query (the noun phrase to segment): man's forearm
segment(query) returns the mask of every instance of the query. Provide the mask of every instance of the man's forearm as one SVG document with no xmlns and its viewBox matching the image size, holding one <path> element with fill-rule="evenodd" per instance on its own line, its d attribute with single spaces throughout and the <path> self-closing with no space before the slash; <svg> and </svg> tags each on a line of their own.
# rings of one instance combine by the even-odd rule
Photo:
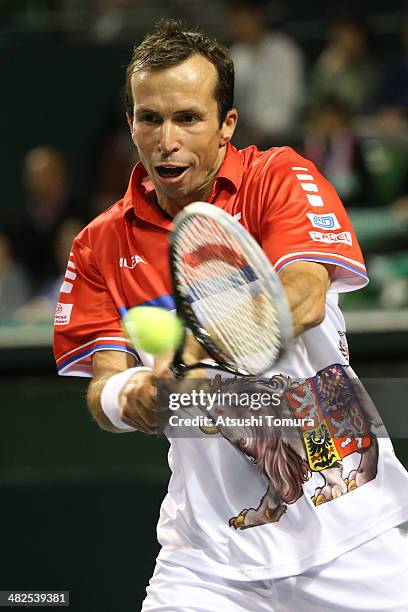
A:
<svg viewBox="0 0 408 612">
<path fill-rule="evenodd" d="M 119 351 L 99 351 L 94 354 L 92 358 L 93 378 L 88 388 L 87 395 L 87 403 L 92 416 L 101 428 L 109 432 L 120 433 L 124 431 L 114 425 L 102 409 L 101 400 L 103 390 L 107 382 L 112 376 L 135 366 L 135 359 L 130 353 Z"/>
<path fill-rule="evenodd" d="M 294 263 L 283 269 L 280 274 L 280 279 L 286 294 L 290 307 L 291 311 L 294 334 L 296 336 L 313 327 L 321 323 L 325 316 L 326 293 L 329 285 L 329 274 L 327 270 L 324 266 L 317 264 L 311 266 L 298 266 Z M 299 262 L 299 264 L 307 264 L 310 262 Z"/>
</svg>

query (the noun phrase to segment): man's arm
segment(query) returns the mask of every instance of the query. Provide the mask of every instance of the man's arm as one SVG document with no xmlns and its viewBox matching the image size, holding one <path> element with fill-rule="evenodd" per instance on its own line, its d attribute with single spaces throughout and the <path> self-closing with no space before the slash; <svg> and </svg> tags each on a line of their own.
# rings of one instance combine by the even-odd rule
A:
<svg viewBox="0 0 408 612">
<path fill-rule="evenodd" d="M 326 293 L 330 283 L 329 266 L 305 261 L 291 263 L 281 271 L 279 276 L 290 305 L 295 336 L 322 322 L 325 314 Z M 168 365 L 171 361 L 171 355 L 166 355 L 155 363 L 154 371 L 141 371 L 134 374 L 120 393 L 120 418 L 126 424 L 145 433 L 154 433 L 156 429 L 156 405 L 157 383 L 161 376 L 168 376 Z M 93 378 L 88 388 L 87 401 L 92 416 L 102 429 L 118 433 L 124 431 L 115 427 L 108 418 L 101 407 L 101 397 L 104 386 L 111 376 L 135 366 L 135 358 L 128 353 L 117 351 L 97 351 L 93 357 Z M 187 362 L 195 362 L 205 357 L 202 348 L 190 337 L 186 351 Z M 194 377 L 198 377 L 199 373 L 193 372 Z"/>
<path fill-rule="evenodd" d="M 119 395 L 119 419 L 132 428 L 151 434 L 157 432 L 157 414 L 156 410 L 157 390 L 157 385 L 160 379 L 173 377 L 169 370 L 174 354 L 170 352 L 156 357 L 152 370 L 136 372 L 126 383 Z M 102 429 L 116 433 L 122 433 L 127 430 L 120 429 L 113 425 L 103 410 L 101 404 L 102 392 L 107 382 L 112 376 L 135 366 L 135 359 L 131 354 L 120 351 L 98 351 L 93 356 L 93 378 L 88 388 L 87 399 L 88 406 L 93 417 Z M 192 335 L 188 334 L 183 356 L 186 363 L 195 363 L 208 356 Z M 195 379 L 203 375 L 203 371 L 195 370 L 186 374 L 185 379 L 191 377 Z M 184 387 L 186 392 L 188 387 Z"/>
<path fill-rule="evenodd" d="M 120 418 L 126 424 L 145 433 L 153 433 L 155 429 L 155 375 L 150 371 L 139 371 L 126 384 L 120 395 Z M 93 357 L 93 378 L 88 388 L 87 399 L 88 406 L 93 417 L 102 429 L 117 433 L 123 433 L 124 430 L 119 429 L 113 425 L 104 412 L 101 405 L 101 398 L 104 387 L 110 377 L 136 365 L 133 356 L 128 353 L 117 351 L 97 351 Z"/>
<path fill-rule="evenodd" d="M 323 320 L 325 316 L 326 294 L 328 288 L 330 284 L 330 270 L 331 266 L 326 266 L 322 264 L 306 261 L 296 261 L 283 268 L 279 274 L 279 277 L 286 294 L 291 310 L 294 333 L 296 337 L 308 329 L 320 324 Z"/>
</svg>

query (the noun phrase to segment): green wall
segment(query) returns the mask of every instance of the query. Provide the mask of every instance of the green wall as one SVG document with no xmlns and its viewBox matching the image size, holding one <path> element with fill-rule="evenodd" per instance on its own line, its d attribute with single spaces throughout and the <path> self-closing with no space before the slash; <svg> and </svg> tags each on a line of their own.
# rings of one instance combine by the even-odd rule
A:
<svg viewBox="0 0 408 612">
<path fill-rule="evenodd" d="M 100 46 L 75 45 L 71 46 L 54 44 L 43 46 L 9 46 L 1 50 L 0 72 L 2 85 L 2 94 L 0 120 L 0 163 L 2 179 L 2 196 L 0 208 L 20 206 L 22 201 L 21 178 L 22 161 L 27 151 L 38 145 L 47 144 L 61 147 L 71 161 L 74 172 L 74 180 L 81 193 L 88 193 L 90 186 L 90 175 L 98 133 L 103 129 L 110 106 L 117 97 L 124 82 L 125 67 L 130 57 L 131 45 Z"/>
<path fill-rule="evenodd" d="M 139 609 L 147 582 L 152 573 L 158 549 L 155 530 L 160 504 L 165 494 L 168 475 L 167 458 L 168 442 L 162 438 L 140 434 L 116 435 L 101 431 L 88 415 L 84 400 L 85 380 L 59 379 L 55 376 L 40 375 L 35 378 L 18 376 L 0 379 L 0 400 L 2 424 L 0 438 L 1 545 L 0 550 L 1 584 L 3 589 L 71 590 L 71 609 L 80 612 L 134 612 Z"/>
</svg>

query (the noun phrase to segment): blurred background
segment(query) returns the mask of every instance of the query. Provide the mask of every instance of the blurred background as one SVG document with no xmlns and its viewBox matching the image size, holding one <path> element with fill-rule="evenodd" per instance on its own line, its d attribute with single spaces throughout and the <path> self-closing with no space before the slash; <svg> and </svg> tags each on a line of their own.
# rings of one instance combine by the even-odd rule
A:
<svg viewBox="0 0 408 612">
<path fill-rule="evenodd" d="M 140 434 L 117 436 L 100 431 L 90 420 L 85 404 L 86 380 L 57 378 L 51 352 L 52 324 L 56 299 L 72 239 L 84 224 L 123 195 L 137 155 L 128 134 L 122 102 L 125 68 L 133 48 L 161 16 L 182 17 L 189 26 L 198 25 L 230 47 L 236 65 L 236 104 L 241 115 L 235 145 L 257 144 L 263 148 L 287 143 L 313 161 L 339 192 L 353 222 L 366 257 L 371 283 L 365 290 L 342 297 L 342 305 L 347 318 L 352 365 L 363 378 L 385 378 L 392 389 L 393 379 L 408 377 L 408 11 L 404 2 L 383 0 L 336 5 L 319 0 L 299 5 L 293 0 L 256 3 L 209 0 L 0 0 L 1 165 L 0 240 L 0 373 L 2 421 L 0 455 L 0 486 L 2 497 L 1 589 L 71 589 L 71 609 L 92 612 L 139 610 L 157 551 L 155 524 L 168 477 L 166 440 Z M 408 465 L 408 443 L 400 437 L 394 440 L 397 455 Z M 403 412 L 407 402 L 403 395 L 394 398 L 395 409 Z"/>
</svg>

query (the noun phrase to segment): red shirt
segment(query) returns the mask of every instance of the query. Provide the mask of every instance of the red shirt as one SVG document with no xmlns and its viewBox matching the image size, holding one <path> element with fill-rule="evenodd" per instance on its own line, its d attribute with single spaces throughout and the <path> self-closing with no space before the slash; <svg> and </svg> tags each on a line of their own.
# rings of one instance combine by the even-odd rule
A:
<svg viewBox="0 0 408 612">
<path fill-rule="evenodd" d="M 124 309 L 143 304 L 174 308 L 168 261 L 168 236 L 173 224 L 159 207 L 146 199 L 146 193 L 154 188 L 140 162 L 133 170 L 125 197 L 92 221 L 75 239 L 56 311 L 54 347 L 59 374 L 92 376 L 91 357 L 96 350 L 120 350 L 135 353 L 122 332 L 120 316 Z M 208 201 L 232 214 L 260 244 L 277 271 L 293 261 L 304 260 L 336 264 L 331 291 L 348 291 L 365 286 L 367 279 L 363 258 L 355 235 L 347 215 L 335 190 L 319 173 L 314 165 L 287 147 L 273 148 L 263 153 L 253 146 L 239 151 L 230 144 L 215 181 L 213 192 Z"/>
</svg>

